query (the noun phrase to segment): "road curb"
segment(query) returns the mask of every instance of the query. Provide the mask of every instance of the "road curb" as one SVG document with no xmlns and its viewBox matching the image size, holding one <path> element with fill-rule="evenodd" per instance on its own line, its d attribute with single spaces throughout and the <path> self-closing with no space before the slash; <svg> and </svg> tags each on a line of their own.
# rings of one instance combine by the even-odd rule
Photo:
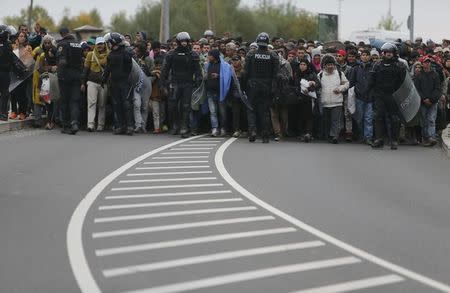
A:
<svg viewBox="0 0 450 293">
<path fill-rule="evenodd" d="M 449 159 L 450 157 L 450 124 L 449 124 L 446 129 L 443 130 L 441 138 L 442 138 L 442 146 L 443 150 Z"/>
<path fill-rule="evenodd" d="M 26 120 L 9 120 L 4 122 L 0 122 L 0 134 L 3 133 L 11 131 L 20 130 L 22 129 L 31 127 L 35 119 L 31 118 L 27 118 Z"/>
</svg>

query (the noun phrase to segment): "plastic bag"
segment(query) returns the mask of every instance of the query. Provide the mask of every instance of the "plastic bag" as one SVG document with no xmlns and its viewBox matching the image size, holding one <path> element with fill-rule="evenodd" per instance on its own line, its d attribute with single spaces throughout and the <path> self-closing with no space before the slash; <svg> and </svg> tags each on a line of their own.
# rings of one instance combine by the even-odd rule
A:
<svg viewBox="0 0 450 293">
<path fill-rule="evenodd" d="M 348 98 L 347 107 L 348 109 L 351 115 L 352 115 L 356 112 L 355 91 L 354 87 L 353 87 L 348 90 L 348 95 L 347 100 Z"/>
<path fill-rule="evenodd" d="M 41 79 L 40 98 L 44 103 L 49 104 L 51 103 L 50 90 L 50 78 L 47 76 Z"/>
</svg>

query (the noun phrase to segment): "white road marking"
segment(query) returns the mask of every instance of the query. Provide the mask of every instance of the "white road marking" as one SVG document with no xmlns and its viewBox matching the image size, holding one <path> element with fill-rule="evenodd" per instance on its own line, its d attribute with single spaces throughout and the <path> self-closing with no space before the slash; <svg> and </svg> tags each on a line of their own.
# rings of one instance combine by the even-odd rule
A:
<svg viewBox="0 0 450 293">
<path fill-rule="evenodd" d="M 209 161 L 206 161 L 203 160 L 199 161 L 172 161 L 156 162 L 145 162 L 142 164 L 175 164 L 184 163 L 188 164 L 199 163 L 209 163 Z"/>
<path fill-rule="evenodd" d="M 215 163 L 218 170 L 222 177 L 226 181 L 238 192 L 259 206 L 303 230 L 308 232 L 323 240 L 330 243 L 359 257 L 404 276 L 443 292 L 450 292 L 450 286 L 414 272 L 412 271 L 382 259 L 346 243 L 311 226 L 289 215 L 261 200 L 247 190 L 234 180 L 225 168 L 223 161 L 224 151 L 238 138 L 231 138 L 220 146 L 215 156 Z"/>
<path fill-rule="evenodd" d="M 223 199 L 215 199 L 201 200 L 179 201 L 160 202 L 152 203 L 131 204 L 123 205 L 115 205 L 101 206 L 97 209 L 102 210 L 107 210 L 128 209 L 150 207 L 170 206 L 183 205 L 204 204 L 215 203 L 238 202 L 244 200 L 241 198 L 227 198 Z"/>
<path fill-rule="evenodd" d="M 158 160 L 175 159 L 204 159 L 210 157 L 208 156 L 175 156 L 169 157 L 171 156 L 164 156 L 162 157 L 153 157 L 154 160 Z"/>
<path fill-rule="evenodd" d="M 222 142 L 225 138 L 216 137 L 212 138 L 214 137 L 207 138 L 209 137 L 205 137 L 198 139 L 201 141 L 213 141 Z"/>
<path fill-rule="evenodd" d="M 184 147 L 214 147 L 218 145 L 216 144 L 204 143 L 200 144 L 198 143 L 196 144 L 182 144 L 179 146 Z"/>
<path fill-rule="evenodd" d="M 102 180 L 90 190 L 83 200 L 79 203 L 71 217 L 68 227 L 66 237 L 66 242 L 70 264 L 76 280 L 80 288 L 81 292 L 88 293 L 101 293 L 100 289 L 93 276 L 89 267 L 83 247 L 82 235 L 83 225 L 87 214 L 90 208 L 101 193 L 107 186 L 123 173 L 138 163 L 155 154 L 170 148 L 181 143 L 196 139 L 196 137 L 193 137 L 174 142 L 151 151 L 131 161 L 114 171 Z"/>
<path fill-rule="evenodd" d="M 337 293 L 348 292 L 356 290 L 365 289 L 385 285 L 392 284 L 404 281 L 405 279 L 397 275 L 385 275 L 385 276 L 369 278 L 353 281 L 326 286 L 292 292 L 290 293 Z"/>
<path fill-rule="evenodd" d="M 310 241 L 308 242 L 304 242 L 271 246 L 262 247 L 242 250 L 230 251 L 220 253 L 183 258 L 174 260 L 143 264 L 131 266 L 109 269 L 103 271 L 103 275 L 108 278 L 139 273 L 184 266 L 220 261 L 252 256 L 297 250 L 324 246 L 326 243 L 319 241 Z"/>
<path fill-rule="evenodd" d="M 214 187 L 223 186 L 223 184 L 221 183 L 213 183 L 211 184 L 197 184 L 177 185 L 157 186 L 152 186 L 134 187 L 116 188 L 112 188 L 111 191 L 121 191 L 140 190 L 144 190 L 163 189 L 182 188 L 202 187 Z"/>
<path fill-rule="evenodd" d="M 168 182 L 187 181 L 194 181 L 213 180 L 217 180 L 217 177 L 194 177 L 192 178 L 168 178 L 154 179 L 150 179 L 130 180 L 120 180 L 119 182 L 120 184 L 131 183 L 137 183 L 156 182 Z"/>
<path fill-rule="evenodd" d="M 222 142 L 221 141 L 217 141 L 211 140 L 213 141 L 194 141 L 188 142 L 190 143 L 186 145 L 201 145 L 206 144 L 217 145 Z"/>
<path fill-rule="evenodd" d="M 185 195 L 206 195 L 221 194 L 225 194 L 232 193 L 232 191 L 230 190 L 217 190 L 213 191 L 209 191 L 187 192 L 181 192 L 167 193 L 145 194 L 123 195 L 107 196 L 104 198 L 108 200 L 113 199 L 123 199 L 144 198 L 165 197 L 187 196 Z"/>
<path fill-rule="evenodd" d="M 200 169 L 209 168 L 212 166 L 207 165 L 204 165 L 200 166 L 173 166 L 155 167 L 142 167 L 134 168 L 137 170 L 158 170 L 177 169 Z"/>
<path fill-rule="evenodd" d="M 133 291 L 127 291 L 127 293 L 172 293 L 197 290 L 201 289 L 240 282 L 254 280 L 271 277 L 307 271 L 341 266 L 355 264 L 361 262 L 360 259 L 353 257 L 342 257 L 344 258 L 339 258 L 288 265 L 256 270 L 225 275 L 197 280 L 156 287 Z"/>
<path fill-rule="evenodd" d="M 183 246 L 196 244 L 207 243 L 230 240 L 263 236 L 295 232 L 298 230 L 289 226 L 284 228 L 257 230 L 245 232 L 214 235 L 192 238 L 188 238 L 176 240 L 142 244 L 110 248 L 106 249 L 99 249 L 94 252 L 98 257 L 104 256 L 108 256 L 120 254 L 131 253 L 142 251 L 146 251 L 158 249 L 178 247 Z"/>
<path fill-rule="evenodd" d="M 251 206 L 245 206 L 243 207 L 224 208 L 208 209 L 192 210 L 178 211 L 157 213 L 143 214 L 138 214 L 126 216 L 107 217 L 97 218 L 93 219 L 95 223 L 102 223 L 123 221 L 136 220 L 156 218 L 169 217 L 189 215 L 210 214 L 216 213 L 233 212 L 257 210 L 257 207 Z"/>
<path fill-rule="evenodd" d="M 128 177 L 151 176 L 168 175 L 180 175 L 199 174 L 211 174 L 214 172 L 210 171 L 185 171 L 183 172 L 169 172 L 151 173 L 132 173 L 125 175 Z"/>
<path fill-rule="evenodd" d="M 147 227 L 143 228 L 128 229 L 108 231 L 93 233 L 92 236 L 94 238 L 103 238 L 119 236 L 123 236 L 149 233 L 165 231 L 179 230 L 192 228 L 205 227 L 234 224 L 262 221 L 275 220 L 275 217 L 271 216 L 259 216 L 257 217 L 247 217 L 226 219 L 222 220 L 208 221 L 195 222 L 179 224 Z"/>
<path fill-rule="evenodd" d="M 212 150 L 215 148 L 211 147 L 204 147 L 198 146 L 200 147 L 184 147 L 176 148 L 172 148 L 171 151 L 188 151 L 193 150 L 191 151 L 200 150 Z"/>
<path fill-rule="evenodd" d="M 210 154 L 210 152 L 204 151 L 206 152 L 199 151 L 201 152 L 190 151 L 188 152 L 164 152 L 161 154 L 166 155 L 182 155 L 199 154 Z"/>
</svg>

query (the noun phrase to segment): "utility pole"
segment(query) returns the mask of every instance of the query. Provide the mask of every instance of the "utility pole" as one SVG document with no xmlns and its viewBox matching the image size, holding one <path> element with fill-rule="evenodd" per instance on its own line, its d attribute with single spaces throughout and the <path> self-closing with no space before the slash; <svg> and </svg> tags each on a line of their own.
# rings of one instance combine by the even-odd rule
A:
<svg viewBox="0 0 450 293">
<path fill-rule="evenodd" d="M 208 29 L 215 31 L 215 19 L 213 7 L 212 2 L 212 0 L 206 0 L 207 8 L 208 25 Z"/>
<path fill-rule="evenodd" d="M 170 0 L 161 0 L 161 11 L 160 30 L 160 34 L 159 39 L 161 43 L 165 43 L 170 37 Z"/>
<path fill-rule="evenodd" d="M 410 10 L 411 8 L 409 21 L 410 37 L 410 41 L 413 42 L 414 42 L 414 8 L 414 0 L 411 0 Z"/>
<path fill-rule="evenodd" d="M 33 0 L 30 0 L 30 4 L 28 14 L 27 25 L 30 31 L 31 31 L 32 18 L 33 4 Z"/>
<path fill-rule="evenodd" d="M 343 0 L 338 0 L 338 40 L 341 40 L 342 34 L 342 29 L 341 31 L 342 23 L 342 4 Z"/>
</svg>

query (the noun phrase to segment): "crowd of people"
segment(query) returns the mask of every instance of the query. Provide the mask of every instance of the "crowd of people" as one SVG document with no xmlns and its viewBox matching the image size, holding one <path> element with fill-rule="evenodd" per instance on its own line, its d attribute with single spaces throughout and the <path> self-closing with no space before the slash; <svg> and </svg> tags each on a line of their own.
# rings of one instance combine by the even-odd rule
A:
<svg viewBox="0 0 450 293">
<path fill-rule="evenodd" d="M 425 44 L 420 37 L 413 42 L 399 40 L 393 43 L 374 44 L 346 42 L 323 43 L 301 39 L 270 38 L 267 33 L 260 33 L 254 42 L 247 42 L 241 38 L 233 38 L 229 33 L 220 38 L 208 29 L 201 38 L 195 40 L 186 32 L 180 32 L 165 43 L 149 40 L 143 31 L 134 35 L 114 33 L 94 37 L 80 42 L 65 28 L 60 29 L 60 38 L 56 40 L 37 24 L 33 33 L 23 24 L 17 32 L 12 26 L 0 25 L 0 120 L 35 118 L 35 127 L 44 127 L 49 130 L 59 126 L 62 133 L 75 135 L 80 129 L 92 132 L 111 130 L 116 134 L 170 133 L 184 138 L 202 133 L 218 136 L 246 137 L 253 143 L 259 136 L 265 144 L 272 139 L 278 141 L 286 137 L 294 137 L 306 143 L 316 140 L 324 140 L 333 143 L 358 141 L 380 149 L 387 141 L 392 149 L 397 149 L 399 143 L 429 146 L 436 145 L 439 132 L 447 126 L 449 116 L 450 40 L 443 40 L 440 45 L 429 40 Z M 393 95 L 401 86 L 407 75 L 412 78 L 421 100 L 420 109 L 414 119 L 404 120 Z M 10 84 L 17 84 L 10 93 Z M 11 80 L 11 76 L 18 76 L 18 80 Z"/>
</svg>

